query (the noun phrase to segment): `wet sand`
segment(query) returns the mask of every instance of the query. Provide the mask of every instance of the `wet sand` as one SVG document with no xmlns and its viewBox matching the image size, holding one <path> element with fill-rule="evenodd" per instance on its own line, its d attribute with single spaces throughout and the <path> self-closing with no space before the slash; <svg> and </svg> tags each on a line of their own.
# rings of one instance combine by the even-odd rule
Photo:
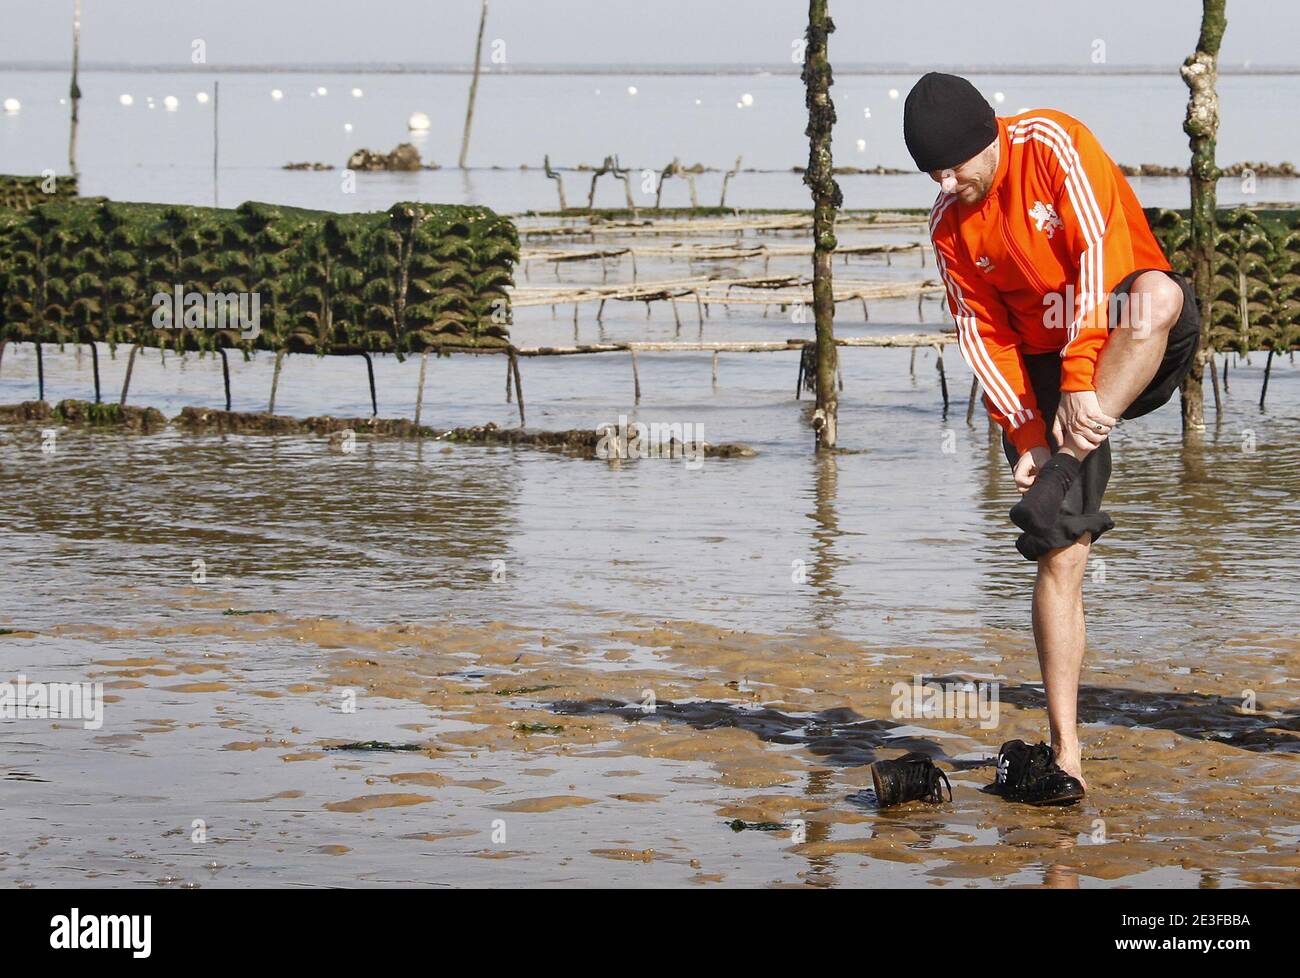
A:
<svg viewBox="0 0 1300 978">
<path fill-rule="evenodd" d="M 73 720 L 26 728 L 7 750 L 5 827 L 0 877 L 18 885 L 561 885 L 1047 885 L 1288 886 L 1297 880 L 1300 714 L 1294 694 L 1300 639 L 1246 634 L 1218 657 L 1215 670 L 1172 674 L 1160 665 L 1095 655 L 1082 677 L 1083 753 L 1092 793 L 1081 806 L 1058 810 L 1012 805 L 980 791 L 993 777 L 988 761 L 1002 739 L 1039 737 L 1046 719 L 1031 645 L 991 629 L 971 639 L 979 671 L 962 673 L 958 655 L 934 647 L 874 648 L 827 634 L 769 635 L 588 609 L 590 631 L 565 635 L 511 623 L 366 626 L 338 618 L 222 614 L 241 596 L 193 588 L 179 594 L 152 628 L 70 623 L 34 637 L 0 636 L 5 656 L 69 657 L 100 648 L 91 677 L 105 683 L 111 726 L 88 732 Z M 1000 682 L 1002 718 L 994 731 L 967 720 L 893 720 L 891 683 L 915 673 Z M 866 764 L 907 750 L 929 752 L 952 779 L 954 802 L 877 810 Z M 1256 713 L 1240 709 L 1240 690 L 1257 690 Z M 116 648 L 156 649 L 149 655 L 116 655 Z"/>
</svg>

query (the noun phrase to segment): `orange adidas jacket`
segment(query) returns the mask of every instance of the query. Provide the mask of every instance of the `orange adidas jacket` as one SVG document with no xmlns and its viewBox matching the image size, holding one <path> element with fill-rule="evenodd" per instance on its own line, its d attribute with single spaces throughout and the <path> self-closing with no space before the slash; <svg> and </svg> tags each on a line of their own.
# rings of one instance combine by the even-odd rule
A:
<svg viewBox="0 0 1300 978">
<path fill-rule="evenodd" d="M 1042 109 L 997 119 L 1001 152 L 993 184 L 984 201 L 971 207 L 942 192 L 930 215 L 931 240 L 957 328 L 961 352 L 982 386 L 989 413 L 1008 434 L 1019 453 L 1047 444 L 1046 428 L 1024 368 L 1023 354 L 1058 352 L 1063 357 L 1061 391 L 1092 391 L 1097 358 L 1108 334 L 1108 295 L 1127 275 L 1138 269 L 1171 269 L 1134 194 L 1121 172 L 1085 125 L 1062 112 Z"/>
</svg>

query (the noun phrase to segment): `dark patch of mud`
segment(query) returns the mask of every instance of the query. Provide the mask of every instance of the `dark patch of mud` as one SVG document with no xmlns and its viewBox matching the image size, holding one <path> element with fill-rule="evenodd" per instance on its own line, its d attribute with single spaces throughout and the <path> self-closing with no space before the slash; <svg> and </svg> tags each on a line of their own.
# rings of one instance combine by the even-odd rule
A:
<svg viewBox="0 0 1300 978">
<path fill-rule="evenodd" d="M 585 458 L 599 458 L 597 449 L 605 435 L 594 430 L 540 431 L 529 431 L 525 429 L 503 429 L 491 422 L 485 426 L 453 429 L 440 436 L 447 441 L 479 444 L 524 446 L 559 450 Z M 673 439 L 655 450 L 661 457 L 680 458 L 701 451 L 705 457 L 726 458 L 754 457 L 757 453 L 747 445 L 734 443 L 716 445 L 708 443 L 684 443 Z M 637 452 L 637 439 L 631 438 L 628 446 L 629 454 L 635 456 Z"/>
</svg>

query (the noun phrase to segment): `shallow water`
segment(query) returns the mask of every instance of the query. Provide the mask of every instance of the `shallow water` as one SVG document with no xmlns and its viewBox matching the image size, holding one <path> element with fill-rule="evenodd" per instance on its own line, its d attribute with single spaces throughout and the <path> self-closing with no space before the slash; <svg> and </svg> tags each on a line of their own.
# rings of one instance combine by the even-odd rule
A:
<svg viewBox="0 0 1300 978">
<path fill-rule="evenodd" d="M 742 156 L 744 166 L 766 172 L 742 173 L 729 183 L 727 201 L 742 208 L 807 206 L 807 190 L 791 168 L 807 164 L 804 95 L 797 76 L 489 74 L 480 83 L 469 172 L 457 170 L 468 79 L 461 75 L 109 72 L 82 72 L 79 153 L 82 193 L 118 199 L 213 204 L 213 103 L 199 104 L 194 97 L 219 82 L 218 202 L 227 207 L 251 199 L 341 211 L 378 210 L 401 200 L 481 203 L 504 212 L 557 207 L 556 185 L 541 172 L 544 156 L 560 167 L 594 166 L 613 154 L 626 166 L 658 172 L 673 159 L 728 170 Z M 1168 76 L 980 75 L 972 79 L 1003 115 L 1044 105 L 1074 114 L 1090 126 L 1114 160 L 1128 164 L 1187 165 L 1186 88 L 1173 69 Z M 838 110 L 835 147 L 837 165 L 904 169 L 907 175 L 841 177 L 848 207 L 929 207 L 935 194 L 930 178 L 913 172 L 901 135 L 903 98 L 917 74 L 837 76 L 833 91 Z M 65 172 L 68 134 L 67 77 L 64 72 L 0 70 L 0 98 L 19 98 L 22 112 L 0 115 L 0 151 L 8 173 Z M 1300 98 L 1300 76 L 1228 76 L 1220 79 L 1221 118 L 1219 162 L 1300 160 L 1300 132 L 1277 124 Z M 355 192 L 344 192 L 341 172 L 350 154 L 360 146 L 385 152 L 409 140 L 441 171 L 357 174 Z M 1221 204 L 1300 200 L 1300 179 L 1221 180 Z M 1186 178 L 1133 180 L 1145 206 L 1188 206 Z M 586 201 L 590 175 L 568 171 L 563 177 L 569 203 Z M 723 175 L 717 171 L 697 177 L 700 203 L 717 203 Z M 623 187 L 606 177 L 598 186 L 597 205 L 623 207 Z M 673 207 L 691 203 L 685 182 L 669 180 L 662 201 Z M 338 168 L 332 172 L 284 171 L 289 162 L 324 162 Z M 405 124 L 414 110 L 430 115 L 431 129 L 411 134 Z M 639 204 L 652 203 L 654 180 L 644 192 L 639 175 L 632 183 Z M 168 94 L 179 99 L 175 113 L 162 107 Z M 736 105 L 746 92 L 755 100 L 747 109 Z M 118 104 L 123 93 L 135 99 L 130 108 Z"/>
</svg>

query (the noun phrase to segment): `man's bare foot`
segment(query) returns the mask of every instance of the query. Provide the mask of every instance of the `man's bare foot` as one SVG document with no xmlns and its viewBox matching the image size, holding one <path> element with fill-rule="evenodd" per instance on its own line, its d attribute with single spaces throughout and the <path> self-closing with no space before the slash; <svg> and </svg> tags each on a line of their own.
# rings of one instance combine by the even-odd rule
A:
<svg viewBox="0 0 1300 978">
<path fill-rule="evenodd" d="M 1086 791 L 1088 787 L 1087 780 L 1082 776 L 1081 761 L 1081 751 L 1077 742 L 1072 745 L 1066 746 L 1053 745 L 1053 750 L 1056 756 L 1058 766 L 1069 775 L 1077 779 Z"/>
</svg>

